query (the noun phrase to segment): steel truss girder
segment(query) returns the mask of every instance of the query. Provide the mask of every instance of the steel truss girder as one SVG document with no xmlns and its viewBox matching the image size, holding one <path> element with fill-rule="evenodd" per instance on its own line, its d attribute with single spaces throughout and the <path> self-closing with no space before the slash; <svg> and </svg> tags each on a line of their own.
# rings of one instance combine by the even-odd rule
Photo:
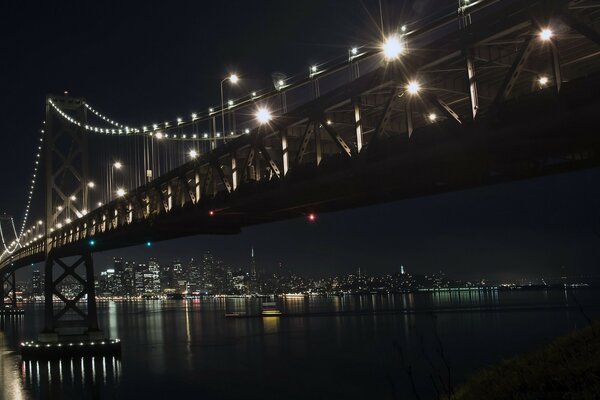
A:
<svg viewBox="0 0 600 400">
<path fill-rule="evenodd" d="M 44 288 L 45 298 L 45 333 L 55 333 L 59 330 L 65 328 L 85 328 L 87 332 L 92 332 L 99 331 L 98 326 L 94 277 L 93 261 L 91 253 L 80 255 L 74 263 L 70 264 L 55 256 L 52 251 L 46 256 L 45 267 L 45 284 Z M 58 285 L 68 277 L 72 277 L 83 287 L 76 296 L 72 298 L 67 298 L 59 289 Z M 70 311 L 74 311 L 80 319 L 66 319 L 62 318 Z M 62 272 L 58 278 L 54 279 L 54 265 L 61 266 Z M 54 312 L 55 306 L 54 297 L 58 298 L 62 304 L 57 313 Z M 76 270 L 79 266 L 83 266 L 85 270 L 85 276 L 83 277 L 78 274 Z M 78 303 L 87 295 L 86 306 L 84 310 Z"/>
</svg>

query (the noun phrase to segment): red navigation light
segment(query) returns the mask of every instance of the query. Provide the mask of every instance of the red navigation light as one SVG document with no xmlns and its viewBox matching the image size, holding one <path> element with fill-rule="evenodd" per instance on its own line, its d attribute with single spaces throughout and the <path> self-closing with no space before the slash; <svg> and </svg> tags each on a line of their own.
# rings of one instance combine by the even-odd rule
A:
<svg viewBox="0 0 600 400">
<path fill-rule="evenodd" d="M 215 215 L 213 214 L 215 214 L 213 210 L 210 210 L 209 212 L 209 216 L 211 216 L 211 217 Z"/>
<path fill-rule="evenodd" d="M 316 214 L 312 213 L 309 213 L 307 216 L 308 220 L 311 222 L 317 221 L 316 220 Z"/>
</svg>

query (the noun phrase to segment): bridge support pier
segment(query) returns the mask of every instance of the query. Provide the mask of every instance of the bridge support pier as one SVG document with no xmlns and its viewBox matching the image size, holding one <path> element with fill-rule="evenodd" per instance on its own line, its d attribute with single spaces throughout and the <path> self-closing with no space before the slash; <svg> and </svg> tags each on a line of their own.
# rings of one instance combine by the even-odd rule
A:
<svg viewBox="0 0 600 400">
<path fill-rule="evenodd" d="M 120 355 L 120 340 L 107 338 L 99 328 L 97 314 L 94 277 L 93 260 L 91 253 L 87 253 L 74 257 L 69 257 L 73 262 L 50 253 L 46 256 L 45 267 L 45 319 L 44 330 L 38 335 L 38 341 L 22 343 L 21 352 L 24 358 L 53 358 L 65 356 L 98 355 Z M 55 266 L 60 266 L 59 271 L 55 271 Z"/>
<path fill-rule="evenodd" d="M 16 285 L 15 272 L 13 271 L 2 275 L 1 274 L 0 294 L 1 301 L 0 308 L 0 315 L 7 315 L 22 314 L 24 310 L 18 310 L 17 308 Z"/>
</svg>

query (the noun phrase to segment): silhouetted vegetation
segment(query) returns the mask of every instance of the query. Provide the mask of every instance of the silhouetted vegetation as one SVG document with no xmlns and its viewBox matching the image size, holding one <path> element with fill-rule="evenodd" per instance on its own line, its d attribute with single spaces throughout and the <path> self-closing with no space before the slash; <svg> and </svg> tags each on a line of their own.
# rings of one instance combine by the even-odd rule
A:
<svg viewBox="0 0 600 400">
<path fill-rule="evenodd" d="M 600 320 L 585 328 L 562 337 L 539 349 L 504 361 L 497 365 L 478 372 L 463 385 L 458 388 L 452 398 L 457 400 L 484 399 L 488 400 L 501 399 L 597 399 L 600 392 Z"/>
</svg>

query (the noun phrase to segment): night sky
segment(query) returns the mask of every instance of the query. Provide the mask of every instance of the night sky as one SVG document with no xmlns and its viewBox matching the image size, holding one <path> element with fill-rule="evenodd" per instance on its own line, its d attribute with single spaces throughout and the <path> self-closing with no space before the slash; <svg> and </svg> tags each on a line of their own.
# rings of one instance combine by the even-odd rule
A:
<svg viewBox="0 0 600 400">
<path fill-rule="evenodd" d="M 345 55 L 351 46 L 375 42 L 380 35 L 378 1 L 330 0 L 293 1 L 161 2 L 80 2 L 76 1 L 18 2 L 0 5 L 0 97 L 0 162 L 4 189 L 0 198 L 0 210 L 16 216 L 20 224 L 46 94 L 67 91 L 74 96 L 81 96 L 116 120 L 132 124 L 140 121 L 173 119 L 178 114 L 207 109 L 219 102 L 219 81 L 230 72 L 238 72 L 243 80 L 241 91 L 269 86 L 271 72 L 302 73 L 309 65 Z M 441 270 L 457 278 L 514 278 L 569 274 L 596 274 L 600 253 L 600 211 L 599 169 L 323 215 L 313 225 L 301 219 L 248 228 L 236 236 L 200 236 L 156 244 L 151 248 L 130 248 L 96 255 L 96 266 L 103 269 L 115 254 L 140 261 L 154 255 L 165 262 L 177 257 L 185 260 L 207 249 L 235 266 L 247 266 L 251 245 L 255 248 L 259 265 L 272 270 L 280 260 L 297 272 L 321 276 L 360 268 L 368 273 L 396 272 L 402 263 L 409 271 L 424 273 Z M 392 30 L 406 21 L 422 19 L 443 9 L 440 1 L 383 1 L 385 31 Z M 456 1 L 446 2 L 452 10 Z"/>
</svg>

